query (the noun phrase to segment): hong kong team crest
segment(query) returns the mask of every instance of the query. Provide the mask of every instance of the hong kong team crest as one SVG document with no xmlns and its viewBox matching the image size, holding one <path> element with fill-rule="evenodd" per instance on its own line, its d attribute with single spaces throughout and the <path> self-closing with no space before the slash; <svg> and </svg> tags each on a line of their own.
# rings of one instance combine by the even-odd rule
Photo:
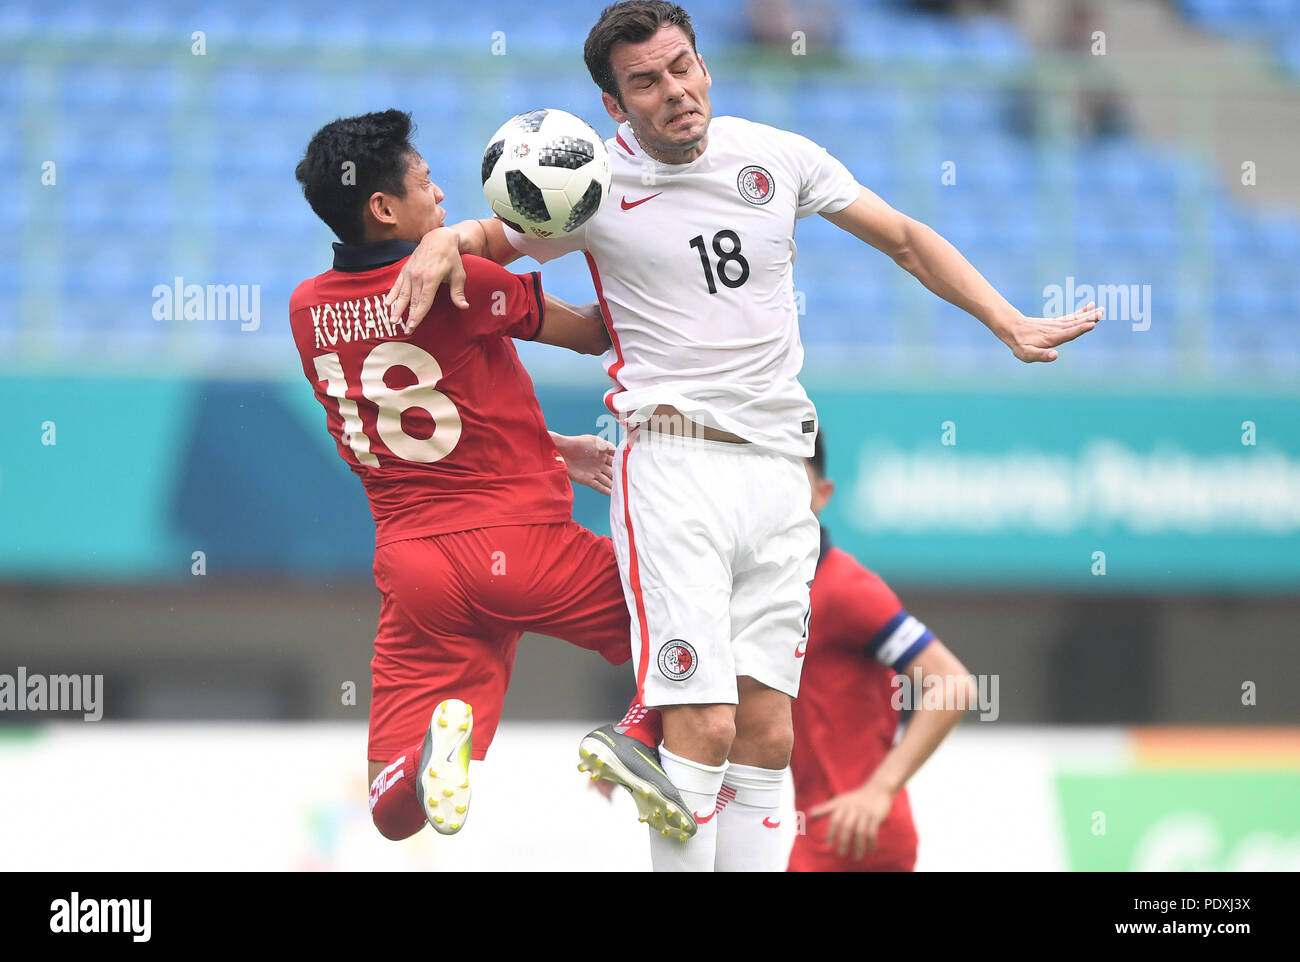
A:
<svg viewBox="0 0 1300 962">
<path fill-rule="evenodd" d="M 739 174 L 737 183 L 740 194 L 747 201 L 755 205 L 764 205 L 770 201 L 774 193 L 774 182 L 772 176 L 765 168 L 755 165 L 751 165 L 742 169 Z"/>
<path fill-rule="evenodd" d="M 670 680 L 682 681 L 690 677 L 697 668 L 697 656 L 693 647 L 683 640 L 675 639 L 667 642 L 661 649 L 658 656 L 658 663 L 661 673 Z"/>
</svg>

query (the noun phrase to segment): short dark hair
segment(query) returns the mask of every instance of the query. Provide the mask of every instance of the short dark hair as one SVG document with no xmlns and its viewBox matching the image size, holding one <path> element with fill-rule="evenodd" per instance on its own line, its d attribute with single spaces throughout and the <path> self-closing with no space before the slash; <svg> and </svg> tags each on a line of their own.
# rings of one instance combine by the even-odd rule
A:
<svg viewBox="0 0 1300 962">
<path fill-rule="evenodd" d="M 665 24 L 676 25 L 684 31 L 695 51 L 695 34 L 689 14 L 679 5 L 663 0 L 626 0 L 606 7 L 589 33 L 584 46 L 584 59 L 593 80 L 602 91 L 616 97 L 622 107 L 622 99 L 611 65 L 612 49 L 620 42 L 637 43 L 649 39 Z"/>
<path fill-rule="evenodd" d="M 344 243 L 362 243 L 365 239 L 364 209 L 375 191 L 405 197 L 405 177 L 412 155 L 419 154 L 409 141 L 415 129 L 409 112 L 390 109 L 348 118 L 340 118 L 322 127 L 313 137 L 295 171 L 295 175 L 311 208 Z"/>
<path fill-rule="evenodd" d="M 824 479 L 826 476 L 825 469 L 826 461 L 823 440 L 824 431 L 819 429 L 815 439 L 815 443 L 814 454 L 808 460 L 813 470 L 814 475 L 819 479 Z"/>
</svg>

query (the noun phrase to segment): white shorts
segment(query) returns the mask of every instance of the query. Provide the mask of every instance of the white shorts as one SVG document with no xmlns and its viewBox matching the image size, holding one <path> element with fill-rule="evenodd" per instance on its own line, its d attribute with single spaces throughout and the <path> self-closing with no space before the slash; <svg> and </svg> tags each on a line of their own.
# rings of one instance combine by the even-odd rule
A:
<svg viewBox="0 0 1300 962">
<path fill-rule="evenodd" d="M 810 590 L 820 546 L 819 525 L 811 509 L 811 488 L 801 459 L 740 444 L 667 436 L 635 429 L 615 452 L 611 529 L 631 621 L 633 658 L 641 697 L 647 706 L 738 703 L 736 676 L 749 676 L 774 689 L 797 697 L 810 609 Z"/>
</svg>

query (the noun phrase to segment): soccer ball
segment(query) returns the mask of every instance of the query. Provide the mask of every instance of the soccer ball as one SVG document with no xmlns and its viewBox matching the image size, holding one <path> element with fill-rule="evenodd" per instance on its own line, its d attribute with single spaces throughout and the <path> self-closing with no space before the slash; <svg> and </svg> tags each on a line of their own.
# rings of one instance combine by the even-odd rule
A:
<svg viewBox="0 0 1300 962">
<path fill-rule="evenodd" d="M 604 143 L 592 126 L 573 114 L 555 109 L 539 109 L 515 116 L 500 127 L 490 140 L 482 161 L 482 183 L 487 202 L 495 214 L 519 232 L 543 238 L 572 232 L 595 214 L 608 192 L 611 178 L 610 160 Z"/>
</svg>

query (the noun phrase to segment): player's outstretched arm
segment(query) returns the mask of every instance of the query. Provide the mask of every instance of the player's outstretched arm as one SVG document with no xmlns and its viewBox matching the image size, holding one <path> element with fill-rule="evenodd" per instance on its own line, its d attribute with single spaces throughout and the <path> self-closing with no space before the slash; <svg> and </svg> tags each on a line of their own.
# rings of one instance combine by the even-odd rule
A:
<svg viewBox="0 0 1300 962">
<path fill-rule="evenodd" d="M 601 355 L 610 347 L 611 341 L 598 304 L 594 302 L 580 307 L 575 307 L 549 294 L 544 294 L 545 312 L 540 330 L 532 340 L 543 343 L 566 348 L 581 354 Z"/>
<path fill-rule="evenodd" d="M 822 214 L 835 225 L 884 252 L 932 292 L 978 318 L 1024 362 L 1050 362 L 1058 357 L 1057 347 L 1093 329 L 1104 313 L 1093 304 L 1062 318 L 1031 318 L 1020 313 L 980 274 L 952 244 L 928 226 L 897 211 L 864 187 L 858 199 L 840 212 Z"/>
<path fill-rule="evenodd" d="M 920 683 L 912 685 L 915 692 L 923 692 L 922 703 L 913 713 L 902 738 L 888 753 L 865 783 L 857 789 L 834 797 L 810 812 L 812 818 L 829 817 L 828 843 L 845 856 L 852 846 L 853 857 L 860 860 L 875 848 L 878 830 L 891 809 L 894 796 L 930 756 L 947 735 L 961 720 L 967 708 L 976 704 L 978 694 L 973 680 L 963 665 L 942 643 L 935 639 L 926 646 L 907 668 L 908 673 L 920 668 Z M 942 693 L 941 704 L 927 704 L 931 692 Z"/>
<path fill-rule="evenodd" d="M 612 469 L 614 445 L 607 440 L 594 435 L 566 436 L 548 431 L 565 463 L 571 481 L 587 486 L 608 497 L 612 492 Z"/>
<path fill-rule="evenodd" d="M 462 310 L 470 307 L 464 291 L 465 273 L 461 259 L 462 254 L 473 254 L 505 265 L 521 256 L 507 241 L 498 218 L 463 221 L 451 226 L 436 229 L 425 235 L 402 269 L 385 299 L 394 323 L 407 312 L 409 320 L 409 330 L 414 330 L 427 314 L 439 289 L 445 284 L 450 285 L 451 302 Z"/>
</svg>

